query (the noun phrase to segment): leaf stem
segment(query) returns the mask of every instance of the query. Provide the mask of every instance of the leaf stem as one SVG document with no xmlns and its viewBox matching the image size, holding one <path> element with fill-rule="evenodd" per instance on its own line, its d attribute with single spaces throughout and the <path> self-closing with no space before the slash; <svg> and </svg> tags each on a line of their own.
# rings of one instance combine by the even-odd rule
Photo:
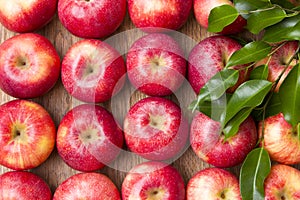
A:
<svg viewBox="0 0 300 200">
<path fill-rule="evenodd" d="M 274 82 L 274 86 L 272 87 L 276 88 L 279 82 L 283 75 L 286 71 L 287 69 L 290 65 L 296 56 L 299 54 L 300 44 L 299 44 L 297 49 L 293 55 L 292 57 L 291 55 L 291 57 L 285 66 L 284 70 L 282 71 L 278 77 Z M 282 46 L 284 45 L 280 45 L 280 49 Z M 282 43 L 284 44 L 287 42 Z M 277 50 L 279 49 L 278 47 Z"/>
</svg>

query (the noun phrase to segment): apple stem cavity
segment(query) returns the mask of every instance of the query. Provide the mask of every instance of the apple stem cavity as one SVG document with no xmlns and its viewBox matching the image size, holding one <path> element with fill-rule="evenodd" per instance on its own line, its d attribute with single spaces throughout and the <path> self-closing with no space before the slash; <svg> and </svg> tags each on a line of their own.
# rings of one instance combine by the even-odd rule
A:
<svg viewBox="0 0 300 200">
<path fill-rule="evenodd" d="M 164 198 L 165 191 L 163 189 L 159 188 L 153 188 L 155 189 L 151 189 L 148 193 L 148 197 L 147 200 L 160 200 Z"/>
</svg>

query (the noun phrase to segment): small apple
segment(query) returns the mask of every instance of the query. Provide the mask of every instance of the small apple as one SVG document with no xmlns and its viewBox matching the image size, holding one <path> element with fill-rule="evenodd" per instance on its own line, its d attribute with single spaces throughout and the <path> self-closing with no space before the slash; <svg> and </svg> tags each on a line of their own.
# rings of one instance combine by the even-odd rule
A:
<svg viewBox="0 0 300 200">
<path fill-rule="evenodd" d="M 199 42 L 199 44 L 194 47 L 190 53 L 189 57 L 188 74 L 188 79 L 194 91 L 198 94 L 200 90 L 207 82 L 211 78 L 218 72 L 222 70 L 226 65 L 231 55 L 242 47 L 238 42 L 228 37 L 224 36 L 211 36 Z M 236 88 L 248 78 L 248 76 L 245 70 L 240 70 L 239 79 L 237 84 L 232 88 L 228 91 L 232 91 Z M 243 66 L 235 66 L 234 69 L 239 69 Z"/>
<path fill-rule="evenodd" d="M 179 172 L 173 167 L 165 163 L 155 162 L 147 162 L 138 165 L 134 167 L 129 171 L 124 180 L 122 184 L 122 200 L 142 200 L 146 199 L 151 200 L 185 200 L 185 189 L 184 182 Z"/>
<path fill-rule="evenodd" d="M 130 17 L 134 25 L 139 28 L 147 32 L 160 31 L 166 31 L 163 29 L 169 29 L 176 30 L 183 26 L 183 25 L 187 20 L 191 10 L 192 6 L 192 0 L 146 0 L 148 1 L 142 0 L 128 0 L 128 9 Z"/>
<path fill-rule="evenodd" d="M 13 100 L 0 106 L 0 164 L 6 167 L 16 170 L 24 170 L 33 168 L 38 166 L 48 158 L 54 148 L 56 133 L 55 125 L 51 117 L 43 107 L 36 103 L 25 100 Z"/>
<path fill-rule="evenodd" d="M 32 33 L 27 33 L 23 34 L 17 35 L 3 42 L 0 46 L 0 88 L 6 93 L 17 98 L 34 98 L 42 95 L 49 91 L 54 86 L 60 75 L 60 59 L 58 54 L 54 47 L 48 39 L 40 35 Z"/>
<path fill-rule="evenodd" d="M 285 120 L 283 113 L 279 113 L 279 114 L 266 118 L 263 124 L 262 120 L 259 124 L 259 133 L 260 137 L 263 137 L 261 144 L 268 152 L 272 160 L 285 164 L 296 164 L 300 162 L 300 143 L 297 131 L 293 131 L 293 127 Z"/>
<path fill-rule="evenodd" d="M 256 145 L 257 139 L 257 135 L 256 126 L 254 120 L 249 116 L 240 126 L 237 134 L 234 136 L 224 140 L 224 136 L 220 131 L 220 123 L 213 120 L 207 116 L 202 113 L 198 112 L 193 119 L 190 130 L 190 136 L 191 146 L 194 151 L 199 158 L 208 163 L 217 167 L 226 168 L 235 166 L 243 162 L 247 155 Z"/>
<path fill-rule="evenodd" d="M 84 39 L 74 44 L 68 51 L 62 61 L 62 71 L 61 69 L 62 82 L 65 88 L 71 95 L 80 100 L 86 102 L 95 102 L 97 103 L 107 101 L 115 94 L 120 91 L 124 84 L 126 69 L 124 61 L 120 54 L 111 46 L 101 41 L 93 39 Z"/>
<path fill-rule="evenodd" d="M 96 200 L 120 200 L 120 194 L 118 190 L 112 181 L 106 176 L 102 174 L 96 173 L 81 173 L 73 175 L 59 185 L 56 190 L 53 196 L 53 200 L 59 200 L 72 199 L 77 200 L 81 199 Z"/>
<path fill-rule="evenodd" d="M 139 101 L 131 107 L 124 120 L 124 133 L 127 146 L 131 151 L 149 160 L 165 160 L 173 158 L 182 152 L 186 143 L 188 136 L 188 124 L 186 118 L 185 120 L 180 108 L 170 100 L 159 97 L 149 97 Z"/>
<path fill-rule="evenodd" d="M 291 70 L 296 64 L 296 59 L 293 59 L 293 58 L 297 51 L 298 47 L 298 42 L 296 41 L 289 41 L 291 42 L 286 42 L 285 44 L 275 51 L 275 53 L 270 57 L 268 57 L 256 63 L 256 67 L 263 64 L 267 64 L 269 69 L 269 73 L 268 78 L 269 81 L 274 82 L 280 77 L 277 85 L 274 92 L 278 92 L 280 86 Z M 286 67 L 289 63 L 289 65 L 286 70 L 287 71 L 284 71 Z M 283 74 L 280 78 L 281 73 L 283 73 Z"/>
<path fill-rule="evenodd" d="M 230 172 L 223 169 L 217 168 L 207 168 L 200 171 L 189 180 L 187 187 L 187 200 L 242 200 L 240 192 L 239 183 L 237 178 Z"/>
<path fill-rule="evenodd" d="M 265 195 L 265 200 L 276 200 L 274 199 L 283 200 L 295 200 L 300 199 L 300 171 L 290 166 L 279 164 L 275 164 L 277 165 L 272 166 L 270 173 L 266 179 L 264 183 Z"/>
<path fill-rule="evenodd" d="M 65 115 L 60 124 L 58 129 L 56 143 L 58 153 L 67 164 L 74 169 L 82 171 L 94 171 L 99 169 L 110 163 L 110 162 L 116 158 L 123 144 L 123 133 L 115 121 L 113 117 L 107 110 L 100 106 L 96 105 L 83 104 L 74 108 Z"/>
<path fill-rule="evenodd" d="M 0 199 L 3 200 L 36 200 L 40 199 L 47 200 L 51 200 L 52 198 L 51 190 L 50 189 L 46 182 L 38 176 L 30 172 L 22 171 L 10 171 L 12 172 L 7 172 L 1 175 L 0 176 Z"/>
<path fill-rule="evenodd" d="M 186 71 L 186 61 L 183 55 L 183 53 L 178 43 L 174 39 L 167 35 L 159 33 L 154 33 L 145 36 L 137 40 L 130 49 L 127 55 L 127 65 L 128 77 L 131 83 L 142 92 L 148 95 L 155 96 L 163 96 L 170 95 L 178 89 L 183 82 Z"/>
<path fill-rule="evenodd" d="M 125 16 L 126 12 L 126 0 L 58 0 L 58 15 L 61 22 L 67 30 L 76 36 L 84 38 L 102 38 L 108 36 L 114 32 L 121 24 Z"/>
<path fill-rule="evenodd" d="M 22 33 L 27 32 L 31 32 L 41 28 L 49 22 L 50 22 L 56 12 L 57 4 L 57 0 L 32 0 L 28 1 L 18 0 L 0 0 L 0 22 L 3 26 L 12 31 Z"/>
<path fill-rule="evenodd" d="M 205 28 L 208 28 L 208 21 L 209 15 L 212 9 L 219 6 L 224 5 L 229 5 L 234 6 L 232 2 L 229 0 L 194 0 L 194 12 L 196 19 L 201 26 Z M 235 34 L 241 32 L 244 28 L 246 26 L 247 22 L 245 19 L 240 16 L 238 16 L 238 18 L 231 24 L 225 27 L 220 33 L 223 34 Z"/>
</svg>

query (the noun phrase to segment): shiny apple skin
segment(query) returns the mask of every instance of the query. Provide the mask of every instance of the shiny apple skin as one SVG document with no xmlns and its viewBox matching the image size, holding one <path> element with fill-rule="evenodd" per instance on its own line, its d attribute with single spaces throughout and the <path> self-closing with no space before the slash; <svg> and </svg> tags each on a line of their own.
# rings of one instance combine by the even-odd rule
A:
<svg viewBox="0 0 300 200">
<path fill-rule="evenodd" d="M 288 165 L 277 164 L 272 166 L 270 174 L 269 174 L 264 183 L 265 195 L 265 200 L 273 200 L 284 199 L 288 200 L 291 199 L 295 200 L 300 199 L 300 171 Z"/>
<path fill-rule="evenodd" d="M 43 36 L 33 33 L 26 33 L 24 34 L 17 35 L 3 42 L 0 46 L 0 87 L 4 92 L 13 97 L 25 99 L 38 97 L 43 95 L 53 88 L 59 77 L 61 68 L 60 62 L 60 58 L 55 48 L 49 40 Z"/>
<path fill-rule="evenodd" d="M 107 101 L 114 95 L 118 93 L 124 85 L 125 79 L 126 67 L 123 59 L 119 53 L 112 47 L 106 43 L 99 40 L 91 39 L 84 39 L 72 45 L 64 57 L 62 63 L 61 76 L 63 85 L 69 94 L 84 102 L 89 102 L 98 103 Z"/>
<path fill-rule="evenodd" d="M 0 106 L 0 146 L 2 147 L 0 150 L 0 164 L 6 167 L 16 170 L 24 170 L 34 168 L 43 163 L 50 155 L 54 148 L 56 133 L 55 125 L 49 113 L 39 104 L 25 100 L 13 100 Z"/>
<path fill-rule="evenodd" d="M 224 68 L 231 55 L 242 47 L 238 42 L 226 36 L 211 36 L 199 42 L 192 50 L 189 55 L 188 62 L 188 80 L 194 91 L 198 94 L 200 90 L 213 76 Z M 239 79 L 236 85 L 228 90 L 228 92 L 232 92 L 249 77 L 245 70 L 240 70 L 239 75 Z M 238 65 L 231 68 L 239 70 L 244 66 Z"/>
<path fill-rule="evenodd" d="M 242 200 L 241 196 L 240 191 L 239 183 L 237 177 L 233 174 L 223 169 L 217 168 L 207 168 L 200 171 L 193 176 L 189 181 L 187 187 L 187 200 L 222 200 L 220 199 L 229 200 Z"/>
<path fill-rule="evenodd" d="M 293 128 L 285 119 L 283 113 L 279 113 L 279 114 L 265 118 L 264 125 L 261 121 L 259 124 L 259 134 L 261 138 L 263 133 L 263 139 L 261 144 L 268 152 L 272 160 L 276 161 L 283 164 L 296 164 L 300 162 L 300 142 L 296 132 L 293 132 Z M 262 129 L 262 125 L 263 125 L 264 131 Z"/>
<path fill-rule="evenodd" d="M 179 172 L 173 167 L 165 163 L 157 162 L 152 161 L 140 164 L 134 167 L 129 171 L 124 180 L 122 184 L 122 200 L 137 200 L 152 199 L 175 200 L 185 200 L 185 189 L 184 182 Z"/>
<path fill-rule="evenodd" d="M 67 30 L 76 36 L 83 38 L 103 38 L 108 36 L 115 32 L 122 22 L 125 16 L 126 12 L 126 0 L 67 0 L 58 0 L 58 15 L 61 22 Z"/>
<path fill-rule="evenodd" d="M 71 199 L 78 200 L 82 199 L 95 200 L 121 200 L 120 193 L 112 181 L 106 176 L 99 173 L 92 172 L 88 173 L 82 173 L 76 174 L 70 177 L 59 185 L 56 190 L 53 196 L 53 200 L 62 200 Z"/>
<path fill-rule="evenodd" d="M 0 199 L 3 200 L 41 200 L 39 199 L 47 200 L 51 200 L 52 198 L 52 194 L 50 189 L 48 185 L 43 179 L 36 175 L 30 172 L 22 171 L 10 171 L 12 172 L 7 172 L 1 175 L 0 176 Z"/>
<path fill-rule="evenodd" d="M 111 162 L 117 157 L 123 145 L 123 133 L 114 119 L 111 113 L 102 107 L 97 105 L 83 104 L 72 109 L 65 115 L 60 124 L 58 129 L 56 142 L 58 153 L 67 164 L 74 169 L 85 172 L 98 170 L 109 164 Z"/>
<path fill-rule="evenodd" d="M 139 101 L 131 107 L 124 120 L 124 133 L 127 146 L 131 151 L 147 159 L 160 161 L 175 158 L 183 151 L 187 141 L 189 132 L 188 131 L 188 124 L 181 111 L 180 107 L 170 100 L 159 97 L 149 97 Z"/>
<path fill-rule="evenodd" d="M 4 26 L 9 30 L 20 33 L 31 32 L 35 31 L 43 27 L 52 20 L 56 12 L 57 6 L 57 0 L 29 0 L 31 1 L 25 0 L 0 0 L 0 23 Z"/>
<path fill-rule="evenodd" d="M 171 37 L 165 34 L 158 33 L 155 33 L 144 36 L 136 41 L 129 50 L 127 57 L 127 66 L 128 78 L 135 88 L 148 95 L 153 96 L 163 96 L 170 95 L 175 92 L 182 84 L 185 79 L 186 69 L 186 61 L 183 55 L 183 52 L 177 42 Z"/>
<path fill-rule="evenodd" d="M 135 26 L 147 32 L 163 32 L 168 30 L 166 29 L 175 30 L 180 28 L 184 25 L 187 20 L 189 15 L 192 8 L 192 0 L 128 0 L 128 11 L 131 19 Z"/>
<path fill-rule="evenodd" d="M 202 113 L 198 112 L 193 119 L 190 130 L 190 136 L 191 146 L 196 155 L 204 161 L 214 166 L 223 168 L 232 167 L 242 163 L 246 157 L 249 152 L 256 146 L 258 136 L 255 123 L 253 119 L 249 117 L 241 124 L 237 134 L 235 136 L 228 138 L 225 142 L 223 136 L 220 131 L 220 123 L 213 120 L 207 116 Z"/>
<path fill-rule="evenodd" d="M 234 6 L 232 2 L 229 0 L 194 0 L 194 12 L 196 19 L 201 26 L 205 28 L 208 28 L 208 21 L 209 15 L 212 9 L 218 6 L 225 5 L 229 5 Z M 246 26 L 247 22 L 245 19 L 240 16 L 238 16 L 238 18 L 231 24 L 225 27 L 220 33 L 223 34 L 235 34 L 243 31 L 245 26 Z"/>
</svg>

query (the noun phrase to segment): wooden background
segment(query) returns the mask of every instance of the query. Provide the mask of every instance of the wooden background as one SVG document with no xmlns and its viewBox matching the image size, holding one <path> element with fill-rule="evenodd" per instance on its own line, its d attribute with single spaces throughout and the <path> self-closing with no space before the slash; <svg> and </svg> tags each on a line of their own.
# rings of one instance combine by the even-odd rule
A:
<svg viewBox="0 0 300 200">
<path fill-rule="evenodd" d="M 63 116 L 78 102 L 69 95 L 62 86 L 61 80 L 59 80 L 53 89 L 45 95 L 39 98 L 33 99 L 33 101 L 37 102 L 46 108 L 54 119 L 56 126 L 58 126 Z M 66 165 L 59 156 L 55 149 L 48 160 L 44 163 L 31 171 L 40 176 L 48 183 L 53 193 L 61 182 L 77 172 Z M 57 15 L 50 23 L 42 29 L 36 32 L 46 37 L 53 43 L 62 59 L 70 46 L 81 39 L 71 35 L 62 25 L 59 21 Z M 193 152 L 189 147 L 180 158 L 174 161 L 172 165 L 179 170 L 186 183 L 196 172 L 209 166 L 201 161 Z M 134 165 L 143 161 L 139 158 L 125 159 L 120 155 L 118 159 L 113 163 L 111 167 L 106 167 L 98 172 L 108 175 L 120 190 L 126 171 Z M 182 36 L 191 39 L 189 45 L 186 41 L 180 42 L 183 44 L 187 54 L 191 47 L 201 40 L 211 35 L 198 25 L 192 12 L 191 11 L 188 21 L 179 31 L 183 34 Z M 128 83 L 117 98 L 123 100 L 118 102 L 117 107 L 118 113 L 113 112 L 120 123 L 122 124 L 122 119 L 131 104 L 146 96 L 133 90 Z M 193 100 L 195 96 L 187 84 L 183 86 L 176 95 L 168 98 L 175 100 L 181 99 L 181 107 L 185 108 Z M 120 37 L 116 36 L 113 40 L 119 48 L 126 47 L 120 51 L 123 54 L 135 39 L 130 35 L 121 34 Z M 120 27 L 114 34 L 121 33 L 135 28 L 127 14 L 125 19 Z M 0 43 L 16 34 L 9 31 L 0 25 Z M 13 99 L 7 95 L 0 91 L 0 103 L 2 104 Z M 112 101 L 101 104 L 110 110 L 112 109 Z M 240 166 L 228 169 L 238 175 Z M 10 170 L 4 167 L 0 167 L 0 174 Z M 188 118 L 191 119 L 191 113 L 185 111 Z M 136 35 L 141 34 L 135 29 Z"/>
</svg>

